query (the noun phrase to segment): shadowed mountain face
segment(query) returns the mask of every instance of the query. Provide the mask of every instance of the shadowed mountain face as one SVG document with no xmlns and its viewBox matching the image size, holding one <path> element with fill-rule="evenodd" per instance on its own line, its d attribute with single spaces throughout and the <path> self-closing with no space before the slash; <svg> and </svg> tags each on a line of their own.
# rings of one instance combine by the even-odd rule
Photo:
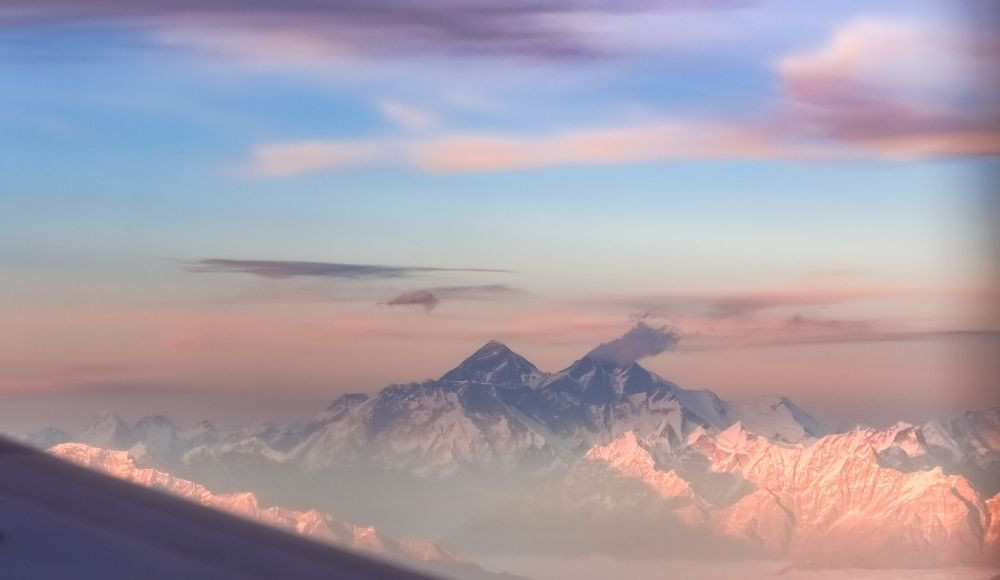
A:
<svg viewBox="0 0 1000 580">
<path fill-rule="evenodd" d="M 659 452 L 665 457 L 696 427 L 720 431 L 741 417 L 744 407 L 722 401 L 712 392 L 683 389 L 631 362 L 622 363 L 585 356 L 560 372 L 547 374 L 502 344 L 492 340 L 437 381 L 389 386 L 369 400 L 355 395 L 353 405 L 339 399 L 320 420 L 311 424 L 301 443 L 291 451 L 291 457 L 311 470 L 322 470 L 339 464 L 360 462 L 407 471 L 421 477 L 446 478 L 464 471 L 508 471 L 515 468 L 542 474 L 568 466 L 595 444 L 607 443 L 625 431 L 635 431 L 642 437 L 656 441 Z M 786 434 L 798 434 L 797 441 L 823 434 L 819 423 L 789 402 L 796 412 L 759 405 L 752 407 L 759 422 L 779 425 Z"/>
<path fill-rule="evenodd" d="M 488 384 L 503 387 L 537 386 L 544 377 L 544 373 L 540 372 L 534 365 L 498 341 L 490 341 L 455 368 L 443 375 L 439 381 L 446 382 L 464 382 Z"/>
</svg>

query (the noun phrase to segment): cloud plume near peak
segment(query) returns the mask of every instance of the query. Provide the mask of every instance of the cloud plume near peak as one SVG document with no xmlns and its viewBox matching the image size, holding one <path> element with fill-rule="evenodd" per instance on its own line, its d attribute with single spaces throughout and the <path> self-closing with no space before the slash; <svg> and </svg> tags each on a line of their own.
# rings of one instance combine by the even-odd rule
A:
<svg viewBox="0 0 1000 580">
<path fill-rule="evenodd" d="M 589 352 L 587 356 L 594 359 L 624 365 L 649 357 L 660 354 L 675 347 L 680 339 L 678 334 L 666 326 L 654 327 L 639 319 L 632 328 L 620 337 L 601 344 Z"/>
</svg>

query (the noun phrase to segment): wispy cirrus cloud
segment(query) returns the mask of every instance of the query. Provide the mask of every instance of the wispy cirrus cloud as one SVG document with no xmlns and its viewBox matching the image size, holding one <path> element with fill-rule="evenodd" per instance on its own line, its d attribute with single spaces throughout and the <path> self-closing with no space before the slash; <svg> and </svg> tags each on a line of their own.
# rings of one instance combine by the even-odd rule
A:
<svg viewBox="0 0 1000 580">
<path fill-rule="evenodd" d="M 684 350 L 708 350 L 839 344 L 887 343 L 925 341 L 970 341 L 984 343 L 1000 342 L 1000 328 L 965 326 L 944 323 L 930 324 L 917 324 L 896 320 L 862 319 L 847 319 L 797 314 L 790 316 L 774 316 L 732 320 L 726 322 L 689 320 L 677 325 L 684 338 Z"/>
<path fill-rule="evenodd" d="M 872 301 L 914 302 L 941 300 L 996 304 L 1000 299 L 995 290 L 988 288 L 927 288 L 895 286 L 837 284 L 833 285 L 799 285 L 780 288 L 723 292 L 693 292 L 601 297 L 582 301 L 583 304 L 595 306 L 611 306 L 629 310 L 650 312 L 658 316 L 677 317 L 697 317 L 709 319 L 739 318 L 759 315 L 773 311 L 790 311 Z"/>
<path fill-rule="evenodd" d="M 766 312 L 749 316 L 735 316 L 723 318 L 700 316 L 654 316 L 650 317 L 668 322 L 657 327 L 643 321 L 639 321 L 670 336 L 668 350 L 693 351 L 769 348 L 836 344 L 894 343 L 928 341 L 995 343 L 1000 340 L 1000 327 L 986 323 L 975 324 L 949 320 L 912 320 L 871 317 L 867 318 L 840 317 L 819 311 Z M 567 310 L 538 316 L 519 318 L 491 331 L 495 335 L 534 343 L 586 345 L 623 328 L 621 315 L 596 315 L 589 311 Z"/>
<path fill-rule="evenodd" d="M 755 315 L 771 310 L 829 306 L 851 302 L 889 297 L 898 298 L 906 294 L 924 296 L 919 290 L 895 289 L 854 286 L 804 286 L 778 289 L 695 293 L 669 293 L 649 295 L 600 298 L 587 301 L 593 304 L 609 304 L 632 310 L 639 310 L 670 317 L 735 318 Z"/>
<path fill-rule="evenodd" d="M 94 363 L 66 363 L 62 364 L 33 365 L 22 368 L 15 367 L 5 369 L 0 375 L 0 393 L 21 392 L 45 392 L 56 389 L 63 385 L 95 385 L 118 381 L 122 382 L 147 380 L 154 369 L 122 364 Z"/>
<path fill-rule="evenodd" d="M 486 285 L 447 286 L 424 289 L 412 290 L 401 293 L 381 304 L 388 306 L 418 306 L 429 312 L 436 308 L 442 300 L 494 300 L 521 293 L 521 291 L 505 284 L 488 284 Z"/>
<path fill-rule="evenodd" d="M 400 146 L 393 141 L 310 140 L 285 143 L 272 143 L 258 146 L 253 150 L 251 158 L 244 168 L 248 174 L 260 176 L 275 177 L 290 176 L 383 164 L 395 164 L 400 157 Z"/>
<path fill-rule="evenodd" d="M 784 143 L 767 134 L 764 130 L 735 123 L 731 125 L 719 122 L 669 119 L 625 126 L 585 128 L 532 136 L 512 136 L 481 134 L 452 135 L 419 143 L 408 152 L 410 162 L 417 168 L 432 172 L 497 171 L 573 165 L 614 165 L 657 162 L 739 159 L 784 160 L 808 160 L 830 155 L 831 151 L 817 150 L 806 143 Z"/>
<path fill-rule="evenodd" d="M 427 172 L 507 171 L 557 166 L 739 160 L 813 162 L 887 161 L 956 156 L 1000 155 L 1000 108 L 995 97 L 1000 87 L 991 74 L 1000 55 L 1000 45 L 988 31 L 953 23 L 886 17 L 856 19 L 842 26 L 817 45 L 788 53 L 772 64 L 779 91 L 772 105 L 740 118 L 655 116 L 640 122 L 571 127 L 535 133 L 476 132 L 464 130 L 438 131 L 431 134 L 311 141 L 278 141 L 255 146 L 246 165 L 251 173 L 264 176 L 280 176 L 372 166 L 400 166 Z"/>
<path fill-rule="evenodd" d="M 510 273 L 510 270 L 483 268 L 457 268 L 414 266 L 394 266 L 329 262 L 273 260 L 252 260 L 209 258 L 186 263 L 183 269 L 196 273 L 240 273 L 275 279 L 299 277 L 312 277 L 358 279 L 392 279 L 439 272 L 493 273 Z"/>
<path fill-rule="evenodd" d="M 940 131 L 918 132 L 916 128 L 908 133 L 854 136 L 834 130 L 816 132 L 817 119 L 803 118 L 790 121 L 775 119 L 768 123 L 698 121 L 659 119 L 642 124 L 575 129 L 538 135 L 515 135 L 480 133 L 460 133 L 409 139 L 389 138 L 270 143 L 256 147 L 244 167 L 248 174 L 265 177 L 281 177 L 375 166 L 405 167 L 431 173 L 514 171 L 560 166 L 617 165 L 695 161 L 845 162 L 879 160 L 889 161 L 943 156 L 986 155 L 1000 154 L 1000 135 L 988 126 L 964 129 L 943 127 Z"/>
<path fill-rule="evenodd" d="M 642 311 L 651 317 L 669 321 L 671 329 L 683 338 L 682 350 L 699 350 L 844 343 L 932 341 L 957 341 L 995 342 L 1000 335 L 994 319 L 965 319 L 927 306 L 935 304 L 997 305 L 1000 299 L 995 290 L 988 288 L 922 288 L 838 283 L 797 285 L 782 288 L 725 292 L 694 292 L 639 296 L 604 297 L 573 302 L 573 308 L 602 311 Z"/>
<path fill-rule="evenodd" d="M 378 101 L 378 111 L 389 121 L 408 130 L 422 130 L 427 129 L 433 126 L 435 122 L 434 115 L 422 109 L 410 104 L 399 101 L 386 99 Z"/>
<path fill-rule="evenodd" d="M 576 129 L 539 135 L 511 135 L 480 133 L 460 133 L 407 139 L 391 138 L 268 143 L 255 148 L 244 168 L 252 175 L 276 177 L 373 166 L 401 166 L 434 173 L 518 170 L 569 165 L 611 165 L 675 161 L 745 159 L 797 161 L 861 158 L 861 153 L 830 145 L 790 140 L 783 141 L 762 127 L 756 128 L 705 121 L 675 120 L 659 120 L 641 124 Z"/>
</svg>

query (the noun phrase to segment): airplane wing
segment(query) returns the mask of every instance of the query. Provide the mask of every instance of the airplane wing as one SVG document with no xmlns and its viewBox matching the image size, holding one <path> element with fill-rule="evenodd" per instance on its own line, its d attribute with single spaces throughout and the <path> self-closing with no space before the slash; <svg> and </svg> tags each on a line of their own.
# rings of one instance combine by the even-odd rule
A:
<svg viewBox="0 0 1000 580">
<path fill-rule="evenodd" d="M 211 509 L 74 465 L 23 445 L 0 439 L 0 580 L 234 580 L 238 579 L 297 580 L 430 580 L 426 576 Z"/>
</svg>

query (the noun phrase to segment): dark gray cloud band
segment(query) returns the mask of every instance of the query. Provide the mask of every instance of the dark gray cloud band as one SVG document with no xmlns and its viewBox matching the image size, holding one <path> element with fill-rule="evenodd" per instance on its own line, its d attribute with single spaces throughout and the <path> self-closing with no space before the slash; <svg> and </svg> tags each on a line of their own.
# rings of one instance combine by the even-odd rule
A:
<svg viewBox="0 0 1000 580">
<path fill-rule="evenodd" d="M 328 262 L 270 260 L 248 260 L 212 258 L 185 263 L 184 270 L 196 273 L 243 273 L 271 279 L 280 279 L 298 277 L 311 277 L 357 279 L 391 279 L 438 272 L 510 273 L 510 270 L 482 268 L 455 268 L 412 266 L 393 266 Z"/>
<path fill-rule="evenodd" d="M 432 310 L 439 304 L 440 300 L 431 292 L 427 290 L 413 290 L 404 292 L 384 303 L 389 306 L 419 306 L 429 313 Z"/>
<path fill-rule="evenodd" d="M 362 54 L 396 54 L 429 53 L 518 55 L 551 59 L 592 57 L 608 52 L 570 25 L 560 24 L 559 16 L 647 12 L 658 10 L 720 10 L 749 4 L 753 0 L 585 0 L 570 2 L 555 0 L 434 0 L 418 2 L 399 0 L 0 0 L 0 28 L 46 25 L 111 25 L 141 29 L 163 27 L 223 28 L 251 33 L 279 30 L 314 40 L 330 42 Z"/>
<path fill-rule="evenodd" d="M 605 300 L 596 302 L 645 311 L 667 316 L 699 316 L 711 318 L 728 318 L 752 316 L 768 310 L 834 305 L 861 299 L 878 297 L 878 293 L 851 290 L 822 292 L 804 292 L 793 289 L 785 292 L 751 292 L 711 295 L 669 295 Z"/>
<path fill-rule="evenodd" d="M 429 313 L 443 300 L 493 300 L 520 293 L 521 291 L 504 284 L 488 284 L 486 285 L 446 286 L 433 288 L 413 290 L 402 293 L 385 302 L 386 306 L 419 306 Z"/>
</svg>

